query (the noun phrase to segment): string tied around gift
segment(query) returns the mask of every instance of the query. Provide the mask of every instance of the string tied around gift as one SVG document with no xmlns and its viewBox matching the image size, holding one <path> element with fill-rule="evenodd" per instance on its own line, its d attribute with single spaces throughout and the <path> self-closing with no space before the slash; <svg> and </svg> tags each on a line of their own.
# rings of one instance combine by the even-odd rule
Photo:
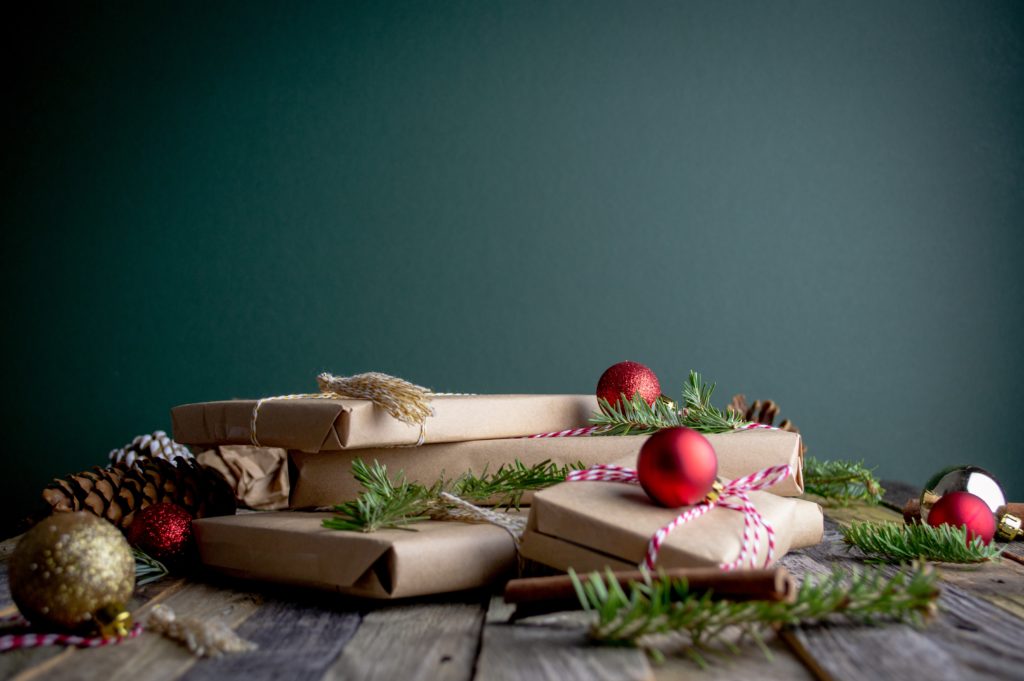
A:
<svg viewBox="0 0 1024 681">
<path fill-rule="evenodd" d="M 320 393 L 282 395 L 263 398 L 257 401 L 253 409 L 250 427 L 250 440 L 254 446 L 261 446 L 257 433 L 257 424 L 260 410 L 263 404 L 270 401 L 302 399 L 365 399 L 380 407 L 397 420 L 412 426 L 419 426 L 420 432 L 416 446 L 425 442 L 425 426 L 427 418 L 434 413 L 430 403 L 430 398 L 439 394 L 400 378 L 379 372 L 368 372 L 351 376 L 336 376 L 327 372 L 317 375 L 317 381 Z"/>
<path fill-rule="evenodd" d="M 678 527 L 699 517 L 716 507 L 737 511 L 743 513 L 744 527 L 739 554 L 735 560 L 720 564 L 720 569 L 727 571 L 735 570 L 749 562 L 752 567 L 756 567 L 762 529 L 766 535 L 767 547 L 764 563 L 765 568 L 772 562 L 775 550 L 775 532 L 771 524 L 756 508 L 749 496 L 749 492 L 761 490 L 778 484 L 793 474 L 792 466 L 787 464 L 765 468 L 749 475 L 726 482 L 716 484 L 716 488 L 702 501 L 688 508 L 656 531 L 649 541 L 644 561 L 641 566 L 653 571 L 662 546 L 671 532 Z M 637 470 L 617 465 L 595 465 L 588 469 L 570 472 L 566 479 L 570 482 L 589 481 L 600 481 L 638 484 Z"/>
</svg>

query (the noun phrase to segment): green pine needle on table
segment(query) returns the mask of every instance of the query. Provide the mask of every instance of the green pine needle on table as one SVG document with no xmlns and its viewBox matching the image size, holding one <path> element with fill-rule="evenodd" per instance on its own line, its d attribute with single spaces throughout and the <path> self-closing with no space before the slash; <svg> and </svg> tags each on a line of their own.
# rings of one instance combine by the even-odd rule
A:
<svg viewBox="0 0 1024 681">
<path fill-rule="evenodd" d="M 685 580 L 659 576 L 646 583 L 631 583 L 628 588 L 622 588 L 612 574 L 593 573 L 583 578 L 570 571 L 577 595 L 585 610 L 593 612 L 596 618 L 589 635 L 596 642 L 613 645 L 637 645 L 643 647 L 646 637 L 667 634 L 683 635 L 689 644 L 687 654 L 701 666 L 706 666 L 705 654 L 713 644 L 735 653 L 740 650 L 724 636 L 730 629 L 738 628 L 753 640 L 768 654 L 762 635 L 772 627 L 811 623 L 837 617 L 857 622 L 900 621 L 920 626 L 937 608 L 938 589 L 936 572 L 926 564 L 914 563 L 890 577 L 877 568 L 850 571 L 837 567 L 830 575 L 805 578 L 793 602 L 763 601 L 736 602 L 714 599 L 710 593 L 691 593 Z"/>
<path fill-rule="evenodd" d="M 952 563 L 977 563 L 997 559 L 1003 550 L 993 545 L 986 545 L 978 536 L 968 542 L 966 528 L 943 525 L 936 527 L 919 524 L 855 522 L 840 530 L 847 545 L 861 550 L 871 560 L 882 562 L 898 562 L 916 559 Z"/>
</svg>

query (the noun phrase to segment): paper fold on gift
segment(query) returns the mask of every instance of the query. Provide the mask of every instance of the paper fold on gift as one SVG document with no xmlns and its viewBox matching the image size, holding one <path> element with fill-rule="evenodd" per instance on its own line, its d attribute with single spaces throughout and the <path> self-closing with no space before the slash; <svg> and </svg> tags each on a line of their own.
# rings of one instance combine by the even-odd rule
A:
<svg viewBox="0 0 1024 681">
<path fill-rule="evenodd" d="M 200 464 L 218 471 L 235 493 L 236 499 L 247 508 L 262 510 L 275 510 L 287 508 L 290 490 L 287 451 L 279 448 L 265 448 L 241 445 L 226 445 L 202 452 L 195 457 Z"/>
<path fill-rule="evenodd" d="M 669 509 L 655 505 L 638 485 L 609 482 L 572 482 L 560 484 L 535 494 L 521 548 L 522 556 L 562 570 L 572 567 L 580 569 L 635 567 L 643 561 L 651 536 L 678 515 L 681 509 Z M 657 562 L 658 567 L 685 567 L 714 566 L 734 560 L 740 552 L 744 525 L 743 513 L 717 506 L 705 514 L 673 530 L 662 545 Z M 756 508 L 775 529 L 775 560 L 791 549 L 817 544 L 823 536 L 823 516 L 819 506 L 811 502 L 756 491 L 748 494 Z M 762 530 L 758 551 L 758 566 L 762 565 L 767 549 L 767 536 Z"/>
<path fill-rule="evenodd" d="M 431 398 L 434 415 L 428 418 L 423 428 L 398 421 L 381 408 L 366 400 L 350 399 L 266 399 L 259 406 L 254 443 L 252 426 L 257 400 L 235 400 L 181 405 L 172 409 L 173 437 L 179 443 L 196 446 L 251 444 L 311 452 L 417 444 L 422 433 L 424 442 L 450 442 L 513 437 L 583 427 L 598 406 L 593 395 L 439 395 Z"/>
<path fill-rule="evenodd" d="M 500 466 L 518 460 L 528 467 L 549 460 L 561 465 L 579 463 L 586 465 L 618 463 L 634 468 L 637 455 L 648 435 L 545 438 L 519 438 L 433 444 L 415 448 L 374 448 L 340 452 L 290 452 L 293 485 L 289 504 L 294 508 L 311 508 L 327 506 L 355 499 L 362 489 L 351 474 L 351 464 L 358 457 L 368 464 L 375 460 L 385 465 L 392 476 L 402 470 L 409 481 L 430 485 L 443 476 L 451 478 L 469 470 L 479 474 L 485 469 L 493 473 Z M 780 430 L 755 429 L 707 436 L 718 456 L 720 476 L 727 479 L 738 478 L 770 466 L 790 464 L 796 473 L 772 488 L 771 493 L 787 496 L 798 496 L 803 490 L 800 435 Z"/>
<path fill-rule="evenodd" d="M 260 512 L 200 519 L 193 522 L 200 559 L 204 565 L 235 577 L 319 588 L 368 598 L 385 599 L 435 594 L 476 588 L 498 581 L 515 569 L 517 558 L 513 540 L 507 531 L 494 525 L 446 521 L 428 521 L 409 526 L 407 530 L 385 530 L 369 533 L 339 531 L 323 528 L 322 521 L 329 513 L 286 512 Z"/>
</svg>

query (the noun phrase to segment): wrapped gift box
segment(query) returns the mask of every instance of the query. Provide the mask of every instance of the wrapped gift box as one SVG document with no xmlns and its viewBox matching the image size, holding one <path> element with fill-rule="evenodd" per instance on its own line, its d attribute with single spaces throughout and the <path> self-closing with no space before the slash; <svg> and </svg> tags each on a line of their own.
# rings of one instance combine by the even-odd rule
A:
<svg viewBox="0 0 1024 681">
<path fill-rule="evenodd" d="M 505 438 L 571 429 L 587 425 L 589 416 L 598 408 L 593 395 L 439 395 L 430 398 L 434 413 L 422 427 L 401 422 L 370 401 L 355 399 L 279 399 L 222 401 L 182 405 L 172 409 L 173 439 L 179 443 L 199 447 L 237 444 L 258 445 L 310 452 L 326 452 L 361 448 L 415 445 L 421 440 L 426 443 Z"/>
<path fill-rule="evenodd" d="M 518 460 L 529 466 L 549 460 L 559 464 L 582 463 L 586 466 L 603 463 L 622 463 L 632 467 L 647 435 L 632 436 L 607 436 L 500 439 L 426 445 L 416 448 L 374 448 L 348 451 L 311 453 L 298 451 L 290 452 L 292 486 L 290 501 L 291 508 L 312 508 L 329 506 L 354 499 L 362 489 L 351 474 L 351 462 L 358 457 L 368 463 L 375 460 L 385 465 L 392 476 L 402 470 L 409 481 L 430 485 L 442 476 L 455 477 L 469 469 L 478 474 L 485 470 L 494 472 L 500 466 Z M 769 466 L 790 464 L 796 473 L 771 489 L 773 493 L 785 496 L 797 496 L 803 492 L 802 459 L 799 434 L 779 430 L 755 429 L 707 436 L 718 456 L 720 476 L 728 479 L 740 477 Z"/>
<path fill-rule="evenodd" d="M 256 512 L 195 520 L 193 526 L 202 564 L 233 577 L 320 588 L 367 598 L 386 599 L 444 593 L 480 587 L 509 577 L 516 567 L 517 557 L 513 539 L 506 530 L 491 524 L 450 521 L 425 521 L 400 529 L 381 530 L 370 533 L 341 531 L 323 528 L 322 522 L 330 513 L 282 512 Z"/>
<path fill-rule="evenodd" d="M 670 509 L 655 505 L 638 485 L 609 482 L 567 482 L 535 493 L 521 548 L 523 557 L 560 569 L 572 568 L 587 570 L 608 566 L 615 568 L 635 568 L 643 561 L 652 535 L 678 515 L 681 509 Z M 657 567 L 691 567 L 714 566 L 734 560 L 740 553 L 744 523 L 743 513 L 717 506 L 703 515 L 673 530 L 662 545 Z M 791 549 L 817 544 L 823 536 L 823 516 L 819 506 L 811 502 L 756 491 L 748 493 L 756 508 L 775 529 L 775 560 Z M 760 568 L 767 551 L 767 536 L 762 530 L 758 552 Z"/>
</svg>

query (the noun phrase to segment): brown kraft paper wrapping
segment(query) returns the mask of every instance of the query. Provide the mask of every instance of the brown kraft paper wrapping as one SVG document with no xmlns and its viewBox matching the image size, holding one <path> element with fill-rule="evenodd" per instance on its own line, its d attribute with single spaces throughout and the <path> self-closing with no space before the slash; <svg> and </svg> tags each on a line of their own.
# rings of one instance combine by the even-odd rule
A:
<svg viewBox="0 0 1024 681">
<path fill-rule="evenodd" d="M 608 565 L 613 568 L 635 567 L 643 561 L 651 536 L 681 511 L 655 506 L 638 485 L 609 482 L 572 482 L 560 484 L 535 494 L 527 528 L 521 547 L 523 557 L 563 570 L 569 567 L 588 570 Z M 674 529 L 662 545 L 656 566 L 665 568 L 715 566 L 735 559 L 740 550 L 744 520 L 742 513 L 716 506 L 706 514 Z M 773 526 L 775 533 L 775 561 L 792 549 L 817 544 L 823 536 L 823 516 L 819 506 L 811 502 L 756 491 L 748 493 L 756 508 Z M 767 551 L 766 535 L 762 530 L 758 552 L 760 568 Z"/>
<path fill-rule="evenodd" d="M 259 407 L 256 437 L 259 445 L 311 452 L 408 445 L 415 445 L 419 440 L 422 428 L 398 421 L 370 401 L 354 399 L 268 399 Z M 428 418 L 422 432 L 425 442 L 447 442 L 514 437 L 583 427 L 598 406 L 593 395 L 496 395 L 452 396 L 438 395 L 430 400 L 435 414 Z M 253 444 L 251 423 L 257 400 L 233 400 L 182 405 L 172 409 L 173 437 L 179 443 L 195 446 Z"/>
<path fill-rule="evenodd" d="M 548 460 L 561 464 L 581 462 L 585 465 L 616 463 L 634 467 L 637 454 L 648 435 L 549 438 L 520 438 L 425 445 L 417 448 L 376 448 L 342 452 L 316 453 L 290 452 L 293 476 L 290 504 L 292 508 L 311 508 L 329 506 L 356 498 L 361 488 L 351 474 L 351 462 L 358 457 L 368 463 L 375 460 L 385 465 L 392 475 L 402 470 L 409 481 L 430 485 L 444 475 L 450 478 L 469 470 L 479 474 L 485 467 L 492 472 L 502 465 L 518 460 L 529 466 Z M 728 479 L 738 478 L 769 466 L 791 464 L 797 473 L 769 490 L 783 496 L 799 496 L 803 491 L 802 462 L 799 434 L 778 430 L 755 429 L 707 436 L 719 458 L 719 476 Z"/>
<path fill-rule="evenodd" d="M 249 513 L 195 520 L 193 526 L 201 560 L 206 566 L 234 577 L 318 588 L 366 598 L 387 599 L 443 593 L 480 587 L 510 576 L 515 570 L 517 557 L 512 538 L 506 530 L 490 524 L 477 524 L 454 521 L 429 521 L 417 523 L 408 530 L 382 530 L 370 533 L 340 531 L 323 528 L 320 523 L 331 514 L 286 511 Z"/>
</svg>

